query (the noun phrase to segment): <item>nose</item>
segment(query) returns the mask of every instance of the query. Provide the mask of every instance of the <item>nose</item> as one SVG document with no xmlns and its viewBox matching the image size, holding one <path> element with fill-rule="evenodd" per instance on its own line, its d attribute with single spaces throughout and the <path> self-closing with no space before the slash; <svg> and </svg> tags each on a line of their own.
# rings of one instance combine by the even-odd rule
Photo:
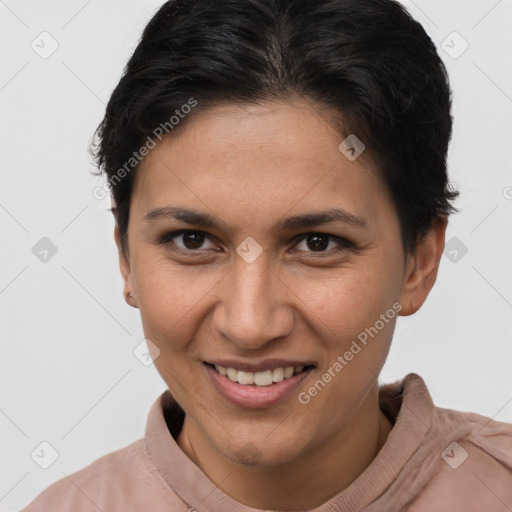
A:
<svg viewBox="0 0 512 512">
<path fill-rule="evenodd" d="M 276 338 L 285 337 L 292 331 L 294 319 L 291 298 L 293 294 L 289 289 L 268 265 L 267 260 L 263 254 L 251 263 L 247 263 L 243 258 L 237 257 L 233 269 L 223 280 L 219 301 L 213 315 L 213 326 L 221 336 L 230 341 L 242 349 L 258 350 Z"/>
</svg>

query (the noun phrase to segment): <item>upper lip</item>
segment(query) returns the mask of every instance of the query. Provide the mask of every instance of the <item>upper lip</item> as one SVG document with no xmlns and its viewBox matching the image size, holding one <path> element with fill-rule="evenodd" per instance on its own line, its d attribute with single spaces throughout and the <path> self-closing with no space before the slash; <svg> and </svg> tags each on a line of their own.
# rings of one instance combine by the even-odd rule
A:
<svg viewBox="0 0 512 512">
<path fill-rule="evenodd" d="M 313 362 L 307 361 L 281 359 L 269 359 L 258 361 L 254 361 L 250 362 L 232 359 L 217 359 L 215 360 L 210 360 L 204 361 L 205 363 L 227 367 L 236 368 L 234 369 L 250 372 L 258 372 L 280 368 L 304 366 L 314 366 Z"/>
</svg>

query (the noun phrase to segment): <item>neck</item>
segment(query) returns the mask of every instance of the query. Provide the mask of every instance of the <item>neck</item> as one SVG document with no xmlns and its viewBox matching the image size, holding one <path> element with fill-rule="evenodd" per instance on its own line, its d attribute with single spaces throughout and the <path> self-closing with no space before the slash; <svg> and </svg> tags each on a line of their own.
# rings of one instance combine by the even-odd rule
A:
<svg viewBox="0 0 512 512">
<path fill-rule="evenodd" d="M 378 407 L 378 389 L 376 384 L 351 420 L 315 449 L 279 467 L 245 466 L 234 462 L 221 455 L 204 436 L 196 424 L 186 416 L 177 443 L 187 455 L 207 476 L 221 490 L 235 500 L 247 506 L 255 508 L 287 511 L 316 508 L 349 486 L 369 465 L 385 443 L 392 426 Z"/>
</svg>

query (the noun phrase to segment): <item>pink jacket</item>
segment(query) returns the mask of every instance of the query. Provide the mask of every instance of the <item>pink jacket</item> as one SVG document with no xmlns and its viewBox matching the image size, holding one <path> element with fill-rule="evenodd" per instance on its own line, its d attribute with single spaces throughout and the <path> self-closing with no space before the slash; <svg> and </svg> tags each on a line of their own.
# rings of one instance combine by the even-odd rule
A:
<svg viewBox="0 0 512 512">
<path fill-rule="evenodd" d="M 435 407 L 422 377 L 411 372 L 402 380 L 380 387 L 380 407 L 394 425 L 385 444 L 365 471 L 348 487 L 312 512 L 512 512 L 512 425 L 490 419 L 481 415 Z M 85 468 L 55 483 L 39 495 L 23 512 L 218 512 L 265 512 L 239 504 L 215 486 L 178 446 L 169 430 L 180 430 L 182 414 L 169 391 L 165 391 L 152 406 L 148 416 L 145 437 L 122 449 L 98 459 Z M 169 427 L 164 418 L 168 418 L 176 418 Z"/>
</svg>

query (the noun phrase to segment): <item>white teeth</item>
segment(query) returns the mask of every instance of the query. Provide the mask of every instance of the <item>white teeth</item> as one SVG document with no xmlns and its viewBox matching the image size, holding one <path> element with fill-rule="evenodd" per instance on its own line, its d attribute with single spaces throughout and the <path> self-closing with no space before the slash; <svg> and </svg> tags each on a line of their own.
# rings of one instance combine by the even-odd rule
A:
<svg viewBox="0 0 512 512">
<path fill-rule="evenodd" d="M 275 383 L 282 381 L 284 378 L 284 369 L 282 368 L 277 368 L 272 371 L 272 378 L 273 382 L 277 382 Z"/>
<path fill-rule="evenodd" d="M 255 374 L 251 372 L 242 371 L 238 371 L 237 380 L 237 382 L 241 384 L 248 385 L 253 384 L 255 380 Z"/>
<path fill-rule="evenodd" d="M 268 386 L 273 383 L 277 383 L 294 375 L 303 371 L 304 366 L 277 368 L 270 370 L 255 372 L 249 372 L 240 370 L 230 367 L 226 367 L 219 365 L 215 365 L 216 371 L 222 375 L 227 377 L 232 381 L 244 385 Z"/>
<path fill-rule="evenodd" d="M 286 367 L 284 371 L 284 378 L 289 378 L 293 376 L 294 371 L 294 367 Z"/>
<path fill-rule="evenodd" d="M 254 383 L 258 386 L 267 386 L 271 384 L 272 384 L 273 380 L 272 379 L 272 371 L 268 370 L 267 371 L 255 372 L 254 375 Z"/>
<path fill-rule="evenodd" d="M 238 372 L 239 371 L 233 368 L 229 367 L 227 369 L 227 377 L 234 382 L 237 382 Z"/>
</svg>

